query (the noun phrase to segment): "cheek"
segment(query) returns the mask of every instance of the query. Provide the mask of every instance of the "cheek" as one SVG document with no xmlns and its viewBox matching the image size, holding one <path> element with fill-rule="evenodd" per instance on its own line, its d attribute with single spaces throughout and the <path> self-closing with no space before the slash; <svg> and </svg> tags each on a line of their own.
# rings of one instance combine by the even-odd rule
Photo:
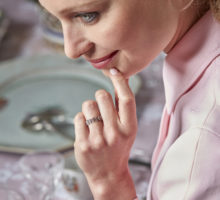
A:
<svg viewBox="0 0 220 200">
<path fill-rule="evenodd" d="M 105 21 L 105 22 L 99 24 L 93 28 L 92 29 L 93 34 L 89 34 L 91 39 L 95 44 L 104 48 L 118 50 L 120 50 L 124 48 L 128 40 L 129 32 L 130 32 L 130 28 L 128 24 L 113 18 L 113 19 Z"/>
</svg>

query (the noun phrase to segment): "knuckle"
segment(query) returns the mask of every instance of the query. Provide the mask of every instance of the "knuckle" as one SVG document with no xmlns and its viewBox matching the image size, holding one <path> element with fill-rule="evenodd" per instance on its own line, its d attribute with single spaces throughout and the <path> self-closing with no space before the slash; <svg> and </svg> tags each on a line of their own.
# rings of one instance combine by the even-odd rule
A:
<svg viewBox="0 0 220 200">
<path fill-rule="evenodd" d="M 123 134 L 123 135 L 129 137 L 133 135 L 135 136 L 137 132 L 138 127 L 137 122 L 134 122 L 129 124 L 123 125 L 122 126 L 123 131 L 124 129 Z"/>
<path fill-rule="evenodd" d="M 116 76 L 115 79 L 119 82 L 124 83 L 125 82 L 126 84 L 126 81 L 123 76 Z"/>
<path fill-rule="evenodd" d="M 104 132 L 110 136 L 112 137 L 116 135 L 117 135 L 118 128 L 117 125 L 113 124 L 108 126 L 106 126 L 108 125 L 104 126 Z"/>
<path fill-rule="evenodd" d="M 90 150 L 90 145 L 86 142 L 81 142 L 83 141 L 79 142 L 78 143 L 76 146 L 78 150 L 82 153 L 88 153 Z"/>
<path fill-rule="evenodd" d="M 127 97 L 124 97 L 122 100 L 124 105 L 129 106 L 133 105 L 134 103 L 134 98 L 131 96 Z"/>
<path fill-rule="evenodd" d="M 113 147 L 119 142 L 119 137 L 118 132 L 112 129 L 108 130 L 108 135 L 107 140 L 108 146 Z"/>
<path fill-rule="evenodd" d="M 118 140 L 119 139 L 115 136 L 114 136 L 110 138 L 109 137 L 108 145 L 111 147 L 117 146 Z"/>
<path fill-rule="evenodd" d="M 125 137 L 129 137 L 129 138 L 134 135 L 136 135 L 136 131 L 127 131 L 123 133 L 124 138 Z"/>
<path fill-rule="evenodd" d="M 82 107 L 83 111 L 85 109 L 92 109 L 97 108 L 97 104 L 96 101 L 92 100 L 88 100 L 84 102 L 83 102 Z"/>
<path fill-rule="evenodd" d="M 136 137 L 136 131 L 128 131 L 123 133 L 123 137 L 126 139 L 131 140 L 131 139 Z"/>
<path fill-rule="evenodd" d="M 100 137 L 95 137 L 95 139 L 94 137 L 92 141 L 93 145 L 92 143 L 92 148 L 95 150 L 99 150 L 103 148 L 104 146 L 104 142 L 102 138 Z"/>
<path fill-rule="evenodd" d="M 97 98 L 95 99 L 102 100 L 106 100 L 110 98 L 111 98 L 111 96 L 107 91 L 103 90 L 100 90 L 96 91 L 95 97 Z"/>
<path fill-rule="evenodd" d="M 76 114 L 74 118 L 74 123 L 78 123 L 76 122 L 80 121 L 84 120 L 84 116 L 82 112 L 80 112 Z"/>
</svg>

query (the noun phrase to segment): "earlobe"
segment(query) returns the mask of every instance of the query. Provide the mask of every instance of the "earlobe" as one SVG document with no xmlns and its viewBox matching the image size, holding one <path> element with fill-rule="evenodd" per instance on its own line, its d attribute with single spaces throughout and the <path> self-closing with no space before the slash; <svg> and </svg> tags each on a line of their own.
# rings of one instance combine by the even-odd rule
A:
<svg viewBox="0 0 220 200">
<path fill-rule="evenodd" d="M 173 5 L 174 8 L 180 11 L 181 11 L 185 10 L 191 6 L 194 0 L 170 0 L 172 5 Z"/>
</svg>

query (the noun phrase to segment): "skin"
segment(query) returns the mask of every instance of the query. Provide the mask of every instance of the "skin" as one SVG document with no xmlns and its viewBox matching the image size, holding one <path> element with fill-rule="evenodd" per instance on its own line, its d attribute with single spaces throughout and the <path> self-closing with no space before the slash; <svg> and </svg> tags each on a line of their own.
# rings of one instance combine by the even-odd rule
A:
<svg viewBox="0 0 220 200">
<path fill-rule="evenodd" d="M 78 113 L 74 119 L 76 139 L 74 144 L 76 160 L 86 176 L 95 200 L 121 199 L 124 200 L 134 199 L 136 194 L 133 182 L 128 167 L 128 162 L 129 154 L 137 132 L 137 124 L 135 99 L 128 85 L 128 78 L 132 75 L 142 70 L 162 51 L 169 52 L 181 38 L 190 27 L 197 21 L 199 17 L 193 6 L 186 7 L 190 0 L 79 0 L 40 0 L 41 4 L 61 21 L 64 33 L 65 49 L 66 55 L 71 58 L 76 58 L 82 55 L 86 60 L 101 58 L 116 51 L 117 53 L 112 60 L 102 71 L 106 75 L 111 79 L 115 89 L 116 95 L 116 107 L 114 104 L 112 98 L 109 93 L 103 90 L 97 91 L 95 95 L 96 101 L 87 101 L 82 104 L 82 112 Z M 97 122 L 87 126 L 85 120 L 99 115 L 103 116 L 103 122 Z M 110 73 L 113 68 L 115 69 L 114 73 Z"/>
<path fill-rule="evenodd" d="M 178 25 L 178 10 L 171 6 L 170 1 L 158 0 L 154 1 L 138 0 L 138 4 L 134 4 L 134 0 L 85 0 L 81 1 L 75 0 L 54 0 L 52 5 L 49 0 L 40 0 L 41 4 L 49 10 L 53 14 L 60 19 L 63 28 L 65 43 L 65 52 L 68 57 L 72 58 L 76 58 L 82 55 L 86 59 L 94 59 L 103 57 L 117 50 L 119 51 L 118 55 L 114 58 L 113 62 L 108 65 L 106 69 L 114 67 L 124 74 L 126 78 L 140 71 L 152 61 L 162 50 L 166 48 L 173 38 Z M 74 17 L 74 12 L 92 12 L 96 11 L 100 13 L 99 17 L 91 23 L 85 23 L 82 19 Z M 60 14 L 59 12 L 70 7 L 74 7 L 74 8 L 65 13 Z M 88 2 L 93 3 L 82 8 L 78 8 Z"/>
</svg>

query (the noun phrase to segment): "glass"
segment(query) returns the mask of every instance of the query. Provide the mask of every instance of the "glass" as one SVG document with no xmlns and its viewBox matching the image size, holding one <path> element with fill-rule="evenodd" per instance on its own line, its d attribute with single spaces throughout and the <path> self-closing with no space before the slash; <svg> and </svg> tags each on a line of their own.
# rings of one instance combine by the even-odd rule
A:
<svg viewBox="0 0 220 200">
<path fill-rule="evenodd" d="M 3 186 L 1 186 L 0 189 L 0 196 L 1 200 L 25 200 L 25 199 L 22 194 L 10 188 Z"/>
<path fill-rule="evenodd" d="M 43 199 L 46 200 L 53 199 L 54 197 L 54 193 L 63 169 L 64 167 L 64 159 L 62 155 L 60 153 L 51 151 L 37 151 L 26 154 L 19 161 L 19 165 L 23 173 L 28 180 L 31 186 L 29 189 L 30 193 L 37 199 L 39 200 Z"/>
<path fill-rule="evenodd" d="M 89 187 L 87 180 L 85 176 L 81 170 L 65 169 L 64 168 L 60 181 L 67 194 L 67 196 L 69 196 L 70 197 L 66 199 L 79 200 L 89 200 L 93 199 L 92 194 Z"/>
</svg>

